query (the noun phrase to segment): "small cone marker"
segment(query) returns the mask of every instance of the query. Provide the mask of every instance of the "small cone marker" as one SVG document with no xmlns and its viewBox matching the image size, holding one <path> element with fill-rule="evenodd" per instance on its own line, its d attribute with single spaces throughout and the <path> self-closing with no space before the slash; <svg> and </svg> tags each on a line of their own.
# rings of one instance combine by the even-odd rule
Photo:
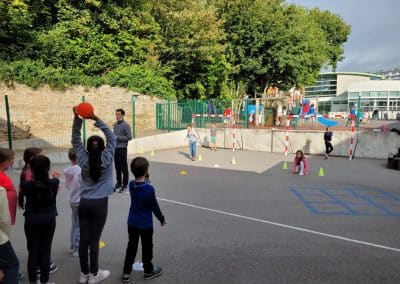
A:
<svg viewBox="0 0 400 284">
<path fill-rule="evenodd" d="M 201 154 L 199 154 L 198 159 L 198 161 L 202 161 L 202 157 Z"/>
<path fill-rule="evenodd" d="M 287 170 L 288 168 L 287 162 L 285 161 L 282 168 L 283 170 Z"/>
<path fill-rule="evenodd" d="M 215 168 L 219 168 L 219 165 L 217 164 L 214 165 Z"/>
<path fill-rule="evenodd" d="M 105 246 L 105 242 L 101 240 L 99 242 L 99 248 L 104 248 Z"/>
<path fill-rule="evenodd" d="M 154 150 L 151 150 L 150 156 L 154 156 L 155 154 L 154 155 Z"/>
<path fill-rule="evenodd" d="M 324 170 L 322 166 L 321 166 L 319 170 L 318 176 L 320 177 L 324 177 Z"/>
<path fill-rule="evenodd" d="M 140 154 L 144 154 L 144 149 L 142 147 L 140 150 Z"/>
<path fill-rule="evenodd" d="M 235 157 L 233 157 L 231 163 L 234 165 L 236 165 L 236 162 Z"/>
<path fill-rule="evenodd" d="M 184 170 L 183 170 L 179 173 L 182 175 L 186 175 L 188 173 Z"/>
</svg>

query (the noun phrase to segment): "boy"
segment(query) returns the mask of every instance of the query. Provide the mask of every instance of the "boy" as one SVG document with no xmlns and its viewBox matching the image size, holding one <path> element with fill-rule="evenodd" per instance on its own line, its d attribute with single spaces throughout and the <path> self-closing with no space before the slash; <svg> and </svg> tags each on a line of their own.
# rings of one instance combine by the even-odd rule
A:
<svg viewBox="0 0 400 284">
<path fill-rule="evenodd" d="M 324 156 L 325 154 L 325 159 L 327 159 L 329 158 L 329 154 L 333 151 L 332 140 L 333 132 L 328 130 L 330 129 L 327 127 L 326 126 L 326 130 L 324 134 L 324 139 L 326 150 Z"/>
<path fill-rule="evenodd" d="M 195 161 L 196 159 L 196 147 L 197 137 L 195 133 L 194 133 L 191 125 L 188 125 L 187 128 L 187 134 L 186 138 L 188 139 L 189 143 L 189 147 L 190 157 L 192 161 Z"/>
<path fill-rule="evenodd" d="M 72 165 L 68 167 L 64 170 L 65 182 L 66 187 L 70 192 L 70 204 L 72 211 L 71 220 L 72 222 L 70 236 L 70 248 L 69 252 L 74 256 L 79 256 L 79 247 L 80 235 L 79 222 L 78 211 L 80 199 L 80 185 L 81 169 L 77 163 L 76 151 L 72 148 L 68 152 L 68 156 L 70 161 Z"/>
<path fill-rule="evenodd" d="M 153 253 L 153 227 L 152 212 L 156 216 L 162 226 L 166 225 L 165 219 L 159 207 L 153 186 L 146 181 L 148 174 L 149 163 L 145 157 L 137 157 L 131 161 L 131 170 L 136 179 L 129 183 L 129 188 L 131 199 L 131 204 L 128 219 L 128 228 L 129 240 L 125 257 L 123 272 L 121 279 L 123 283 L 129 283 L 133 264 L 136 256 L 139 238 L 140 237 L 142 245 L 142 257 L 145 279 L 151 279 L 158 276 L 162 273 L 162 269 L 158 267 L 153 267 L 152 261 Z"/>
<path fill-rule="evenodd" d="M 217 150 L 216 143 L 216 129 L 215 124 L 211 124 L 210 133 L 210 150 L 212 150 L 216 151 Z"/>
</svg>

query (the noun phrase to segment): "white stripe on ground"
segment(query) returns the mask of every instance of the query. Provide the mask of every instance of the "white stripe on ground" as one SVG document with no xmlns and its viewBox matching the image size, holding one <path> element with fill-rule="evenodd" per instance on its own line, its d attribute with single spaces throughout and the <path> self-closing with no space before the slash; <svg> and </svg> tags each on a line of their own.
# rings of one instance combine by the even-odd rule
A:
<svg viewBox="0 0 400 284">
<path fill-rule="evenodd" d="M 176 204 L 189 207 L 203 210 L 220 214 L 239 218 L 248 220 L 267 224 L 285 228 L 287 229 L 299 231 L 307 233 L 326 237 L 359 244 L 377 248 L 388 250 L 396 252 L 400 252 L 400 249 L 381 245 L 369 242 L 362 241 L 341 236 L 337 235 L 334 235 L 316 231 L 294 226 L 287 225 L 275 222 L 265 220 L 256 218 L 249 217 L 237 214 L 209 208 L 204 207 L 182 202 L 167 199 L 163 198 L 156 198 L 159 200 Z"/>
</svg>

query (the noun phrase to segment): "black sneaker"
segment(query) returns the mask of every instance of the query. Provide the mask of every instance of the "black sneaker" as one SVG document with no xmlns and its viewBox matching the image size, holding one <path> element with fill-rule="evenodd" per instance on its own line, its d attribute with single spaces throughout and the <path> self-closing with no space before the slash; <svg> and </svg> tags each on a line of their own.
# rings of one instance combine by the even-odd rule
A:
<svg viewBox="0 0 400 284">
<path fill-rule="evenodd" d="M 19 272 L 18 273 L 18 279 L 19 281 L 23 280 L 23 274 Z"/>
<path fill-rule="evenodd" d="M 58 269 L 58 267 L 54 264 L 56 263 L 52 262 L 50 264 L 50 268 L 49 273 L 51 274 L 57 271 Z"/>
<path fill-rule="evenodd" d="M 121 189 L 122 185 L 118 184 L 117 183 L 114 187 L 114 192 L 116 192 Z"/>
<path fill-rule="evenodd" d="M 148 280 L 151 279 L 155 278 L 162 274 L 162 268 L 158 267 L 154 267 L 152 272 L 148 273 L 144 273 L 144 279 Z"/>
<path fill-rule="evenodd" d="M 131 275 L 127 274 L 124 273 L 121 277 L 122 284 L 123 283 L 129 283 L 130 281 L 130 276 Z"/>
</svg>

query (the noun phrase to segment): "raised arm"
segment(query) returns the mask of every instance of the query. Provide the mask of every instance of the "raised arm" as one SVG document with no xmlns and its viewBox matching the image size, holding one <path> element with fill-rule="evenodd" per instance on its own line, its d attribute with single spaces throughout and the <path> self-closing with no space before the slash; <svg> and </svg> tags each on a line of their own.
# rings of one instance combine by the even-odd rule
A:
<svg viewBox="0 0 400 284">
<path fill-rule="evenodd" d="M 73 146 L 74 150 L 75 149 L 78 160 L 78 164 L 82 167 L 82 161 L 86 160 L 87 153 L 82 142 L 81 135 L 82 119 L 75 115 L 73 121 L 72 134 L 72 138 L 71 142 Z"/>
</svg>

